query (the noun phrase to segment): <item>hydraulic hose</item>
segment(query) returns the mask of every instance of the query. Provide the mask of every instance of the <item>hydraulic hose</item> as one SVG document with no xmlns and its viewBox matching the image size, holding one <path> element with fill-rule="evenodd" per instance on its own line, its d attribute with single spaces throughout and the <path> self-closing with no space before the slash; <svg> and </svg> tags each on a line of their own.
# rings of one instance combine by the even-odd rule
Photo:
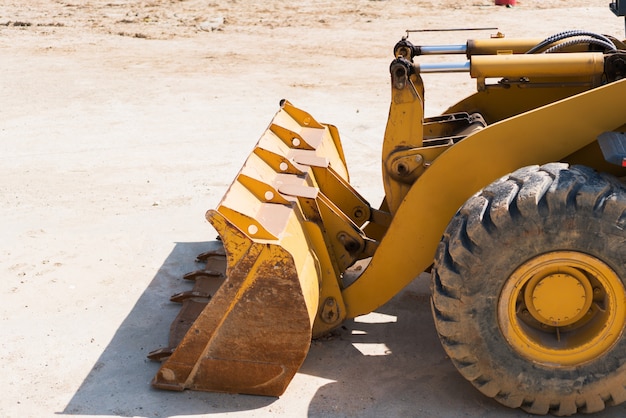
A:
<svg viewBox="0 0 626 418">
<path fill-rule="evenodd" d="M 608 44 L 602 40 L 594 38 L 577 38 L 557 44 L 547 49 L 544 53 L 551 53 L 556 52 L 567 47 L 579 44 L 591 44 L 599 46 L 604 48 L 605 50 L 614 51 L 616 50 L 615 46 L 612 43 Z"/>
<path fill-rule="evenodd" d="M 547 38 L 525 53 L 529 54 L 533 54 L 554 43 L 572 37 L 587 37 L 589 43 L 593 43 L 597 45 L 597 43 L 591 41 L 591 39 L 600 40 L 605 48 L 611 51 L 616 51 L 614 44 L 606 36 L 587 31 L 579 30 L 571 30 L 558 33 Z"/>
</svg>

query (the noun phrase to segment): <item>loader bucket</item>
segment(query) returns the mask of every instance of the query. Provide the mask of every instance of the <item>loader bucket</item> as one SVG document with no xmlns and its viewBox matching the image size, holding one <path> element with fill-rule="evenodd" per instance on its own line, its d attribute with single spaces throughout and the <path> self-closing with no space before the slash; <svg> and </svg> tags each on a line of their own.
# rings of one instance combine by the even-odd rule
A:
<svg viewBox="0 0 626 418">
<path fill-rule="evenodd" d="M 307 218 L 318 212 L 302 207 L 320 199 L 319 177 L 332 176 L 347 185 L 348 177 L 342 149 L 335 127 L 318 123 L 308 114 L 283 101 L 281 107 L 216 209 L 207 211 L 206 218 L 218 232 L 224 247 L 199 256 L 206 264 L 205 269 L 185 276 L 195 282 L 192 290 L 172 296 L 173 301 L 182 303 L 181 310 L 171 327 L 169 346 L 151 353 L 149 358 L 163 362 L 152 383 L 157 388 L 173 390 L 186 389 L 277 396 L 282 394 L 306 357 L 311 341 L 313 325 L 320 309 L 320 290 L 323 276 L 335 279 L 339 272 L 322 273 L 319 260 L 329 258 L 328 254 L 317 253 L 314 246 L 326 248 L 327 241 L 313 243 L 318 235 L 315 221 Z"/>
</svg>

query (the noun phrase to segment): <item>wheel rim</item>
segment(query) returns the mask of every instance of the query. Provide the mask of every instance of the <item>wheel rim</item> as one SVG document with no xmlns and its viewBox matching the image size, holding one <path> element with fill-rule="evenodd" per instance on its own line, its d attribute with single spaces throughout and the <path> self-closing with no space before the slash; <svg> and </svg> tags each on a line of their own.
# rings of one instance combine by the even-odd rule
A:
<svg viewBox="0 0 626 418">
<path fill-rule="evenodd" d="M 558 251 L 537 256 L 518 267 L 506 282 L 498 301 L 498 319 L 500 328 L 509 344 L 522 356 L 535 362 L 556 367 L 565 367 L 581 364 L 596 358 L 610 349 L 620 337 L 626 321 L 626 299 L 623 285 L 616 273 L 602 261 L 586 254 L 572 251 Z"/>
</svg>

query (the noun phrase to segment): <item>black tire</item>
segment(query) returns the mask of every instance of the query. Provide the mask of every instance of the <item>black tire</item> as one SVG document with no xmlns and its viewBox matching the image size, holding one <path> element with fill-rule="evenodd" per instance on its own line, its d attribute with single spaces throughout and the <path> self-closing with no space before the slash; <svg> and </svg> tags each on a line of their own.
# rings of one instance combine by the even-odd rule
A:
<svg viewBox="0 0 626 418">
<path fill-rule="evenodd" d="M 626 400 L 626 337 L 623 332 L 625 319 L 626 237 L 626 189 L 616 178 L 598 174 L 589 168 L 558 163 L 523 168 L 493 183 L 469 199 L 450 222 L 438 247 L 432 274 L 432 306 L 434 319 L 443 347 L 461 374 L 484 394 L 507 406 L 536 414 L 566 415 L 596 412 Z"/>
</svg>

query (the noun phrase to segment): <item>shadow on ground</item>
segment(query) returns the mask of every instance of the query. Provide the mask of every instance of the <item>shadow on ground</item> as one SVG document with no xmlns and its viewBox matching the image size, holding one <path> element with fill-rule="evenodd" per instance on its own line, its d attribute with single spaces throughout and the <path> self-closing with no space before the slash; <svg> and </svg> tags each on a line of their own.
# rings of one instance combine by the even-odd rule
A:
<svg viewBox="0 0 626 418">
<path fill-rule="evenodd" d="M 428 275 L 422 275 L 375 313 L 349 321 L 329 336 L 313 341 L 308 356 L 298 374 L 281 398 L 196 392 L 171 392 L 152 389 L 149 383 L 160 365 L 146 359 L 146 353 L 167 344 L 170 324 L 178 312 L 179 306 L 168 301 L 169 296 L 192 287 L 181 278 L 184 273 L 199 268 L 193 261 L 197 254 L 208 250 L 219 243 L 177 243 L 130 313 L 61 414 L 162 417 L 230 413 L 249 416 L 268 415 L 326 417 L 358 416 L 363 417 L 398 416 L 431 417 L 479 417 L 530 416 L 519 410 L 510 410 L 483 396 L 459 375 L 441 348 L 430 313 Z M 611 408 L 593 417 L 624 417 L 625 407 Z"/>
<path fill-rule="evenodd" d="M 335 333 L 331 340 L 315 342 L 301 372 L 319 375 L 335 381 L 319 388 L 309 406 L 309 416 L 343 416 L 444 417 L 477 416 L 485 417 L 526 416 L 518 411 L 509 410 L 482 395 L 460 376 L 444 352 L 439 342 L 431 315 L 430 306 L 429 275 L 423 274 L 389 302 L 374 313 L 345 323 L 343 327 Z"/>
<path fill-rule="evenodd" d="M 208 242 L 194 243 L 177 243 L 149 285 L 139 299 L 66 407 L 60 414 L 79 415 L 100 415 L 166 417 L 177 415 L 191 415 L 256 410 L 275 402 L 276 398 L 193 392 L 171 392 L 152 389 L 150 382 L 160 364 L 149 360 L 145 357 L 151 350 L 167 345 L 170 324 L 178 312 L 180 305 L 168 301 L 170 295 L 191 288 L 191 284 L 181 278 L 184 273 L 198 269 L 201 265 L 194 262 L 196 255 L 211 248 L 218 243 Z"/>
</svg>

